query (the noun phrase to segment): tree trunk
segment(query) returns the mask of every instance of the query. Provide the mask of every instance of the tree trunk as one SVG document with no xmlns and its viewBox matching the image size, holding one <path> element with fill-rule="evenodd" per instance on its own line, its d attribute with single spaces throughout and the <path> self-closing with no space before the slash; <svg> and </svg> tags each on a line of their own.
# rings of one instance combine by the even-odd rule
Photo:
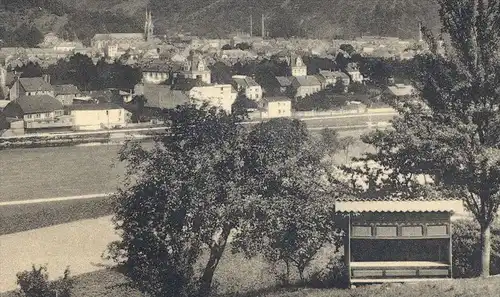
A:
<svg viewBox="0 0 500 297">
<path fill-rule="evenodd" d="M 210 256 L 208 261 L 206 265 L 202 276 L 200 280 L 199 297 L 204 297 L 209 296 L 211 290 L 211 286 L 214 274 L 217 267 L 225 249 L 227 242 L 231 229 L 230 227 L 226 226 L 223 230 L 215 245 L 210 249 Z"/>
<path fill-rule="evenodd" d="M 490 225 L 486 226 L 481 225 L 481 234 L 480 238 L 481 244 L 481 276 L 484 277 L 488 277 L 490 274 L 490 268 L 491 246 L 491 230 Z"/>
</svg>

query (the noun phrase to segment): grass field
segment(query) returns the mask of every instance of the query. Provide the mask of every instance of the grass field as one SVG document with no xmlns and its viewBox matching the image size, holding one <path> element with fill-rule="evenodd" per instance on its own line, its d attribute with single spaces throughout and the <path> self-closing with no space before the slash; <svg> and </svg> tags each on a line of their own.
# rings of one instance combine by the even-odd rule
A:
<svg viewBox="0 0 500 297">
<path fill-rule="evenodd" d="M 239 255 L 230 255 L 221 261 L 215 279 L 220 288 L 218 292 L 220 296 L 269 297 L 394 297 L 498 297 L 500 293 L 500 280 L 497 276 L 486 279 L 468 279 L 400 284 L 369 285 L 351 289 L 322 289 L 300 288 L 284 289 L 277 286 L 273 273 L 267 264 L 258 259 L 247 260 Z M 126 279 L 116 271 L 108 269 L 77 276 L 76 279 L 73 297 L 146 297 L 142 294 L 126 285 Z M 15 297 L 13 292 L 0 294 L 0 297 Z"/>
</svg>

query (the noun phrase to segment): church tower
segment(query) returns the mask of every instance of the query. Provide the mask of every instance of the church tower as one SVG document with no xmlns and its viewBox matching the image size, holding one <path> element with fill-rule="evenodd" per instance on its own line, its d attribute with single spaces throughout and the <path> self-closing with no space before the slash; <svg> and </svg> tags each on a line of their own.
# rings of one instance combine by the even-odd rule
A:
<svg viewBox="0 0 500 297">
<path fill-rule="evenodd" d="M 154 26 L 151 13 L 147 8 L 146 11 L 146 16 L 144 28 L 144 36 L 146 41 L 150 41 L 152 39 L 154 30 Z"/>
</svg>

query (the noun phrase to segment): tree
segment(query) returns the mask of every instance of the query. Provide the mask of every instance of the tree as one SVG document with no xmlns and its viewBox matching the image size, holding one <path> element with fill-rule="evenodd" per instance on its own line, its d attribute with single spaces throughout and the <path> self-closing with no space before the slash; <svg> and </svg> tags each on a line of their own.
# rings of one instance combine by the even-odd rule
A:
<svg viewBox="0 0 500 297">
<path fill-rule="evenodd" d="M 355 53 L 355 51 L 354 47 L 350 44 L 341 44 L 340 46 L 340 50 L 341 50 L 346 53 L 350 56 L 352 56 L 353 53 Z"/>
<path fill-rule="evenodd" d="M 322 162 L 324 154 L 322 146 L 317 144 L 308 132 L 305 124 L 297 120 L 283 119 L 274 119 L 255 126 L 249 134 L 250 160 L 249 168 L 253 173 L 249 179 L 259 198 L 249 209 L 252 219 L 242 226 L 234 238 L 236 250 L 242 250 L 249 258 L 261 252 L 270 263 L 285 263 L 288 276 L 290 266 L 294 266 L 299 274 L 300 280 L 304 282 L 304 271 L 319 250 L 327 244 L 339 244 L 339 238 L 334 220 L 334 199 L 338 193 L 329 181 L 329 168 Z"/>
<path fill-rule="evenodd" d="M 95 66 L 91 58 L 85 55 L 84 55 L 78 53 L 70 57 L 69 62 L 69 78 L 72 79 L 80 90 L 89 90 L 91 86 L 91 82 L 94 80 L 97 75 L 97 71 Z"/>
<path fill-rule="evenodd" d="M 132 100 L 132 104 L 135 106 L 134 111 L 132 114 L 132 121 L 135 123 L 140 123 L 143 119 L 144 110 L 145 104 L 147 100 L 144 95 L 135 95 Z"/>
<path fill-rule="evenodd" d="M 431 53 L 419 57 L 414 82 L 415 86 L 420 92 L 421 98 L 414 101 L 394 105 L 400 114 L 392 123 L 392 129 L 387 131 L 378 131 L 366 137 L 364 141 L 375 146 L 378 152 L 374 154 L 367 154 L 365 160 L 374 161 L 392 172 L 384 181 L 408 196 L 429 188 L 415 180 L 415 176 L 424 175 L 430 184 L 443 195 L 460 198 L 480 225 L 482 258 L 482 276 L 488 276 L 490 271 L 491 236 L 490 231 L 491 225 L 496 217 L 500 203 L 500 135 L 498 131 L 500 123 L 500 91 L 497 87 L 500 81 L 500 76 L 497 71 L 500 64 L 496 54 L 500 42 L 499 35 L 500 14 L 498 9 L 500 1 L 485 1 L 439 0 L 440 15 L 445 36 L 447 41 L 444 55 L 440 54 L 437 40 L 429 31 L 425 30 Z M 431 195 L 434 191 L 423 191 L 423 194 Z"/>
<path fill-rule="evenodd" d="M 245 42 L 241 42 L 243 43 L 239 43 L 235 45 L 236 50 L 237 49 L 244 50 L 248 50 L 252 48 L 253 47 L 249 44 Z"/>
<path fill-rule="evenodd" d="M 42 74 L 42 70 L 39 64 L 30 61 L 25 65 L 22 67 L 17 67 L 16 70 L 22 72 L 21 77 L 41 77 L 43 73 Z"/>
<path fill-rule="evenodd" d="M 233 49 L 231 45 L 227 44 L 226 44 L 220 49 L 225 50 L 229 50 Z"/>
<path fill-rule="evenodd" d="M 331 89 L 332 92 L 338 94 L 345 93 L 346 87 L 343 81 L 343 79 L 337 79 L 335 84 Z"/>
<path fill-rule="evenodd" d="M 237 116 L 239 116 L 245 119 L 248 119 L 248 109 L 255 109 L 258 107 L 257 102 L 254 101 L 248 98 L 245 94 L 244 90 L 240 90 L 235 101 L 232 106 L 232 113 Z"/>
<path fill-rule="evenodd" d="M 218 61 L 210 66 L 209 65 L 212 75 L 211 74 L 212 82 L 220 84 L 228 84 L 232 83 L 232 68 L 222 62 Z"/>
<path fill-rule="evenodd" d="M 125 255 L 126 273 L 141 290 L 153 296 L 193 296 L 193 292 L 186 289 L 198 285 L 200 297 L 209 294 L 213 276 L 227 244 L 230 231 L 238 226 L 240 218 L 244 216 L 246 191 L 243 175 L 245 164 L 241 158 L 244 138 L 244 127 L 238 124 L 239 118 L 205 104 L 199 108 L 193 105 L 179 106 L 171 112 L 168 119 L 171 123 L 169 135 L 158 137 L 153 150 L 147 151 L 136 145 L 129 144 L 123 148 L 120 154 L 122 160 L 128 160 L 127 174 L 129 178 L 140 177 L 135 184 L 126 181 L 125 188 L 120 190 L 117 196 L 116 225 L 123 233 L 121 242 L 115 244 L 115 255 Z M 209 257 L 198 281 L 194 281 L 194 265 L 201 255 L 203 246 L 208 247 Z"/>
<path fill-rule="evenodd" d="M 169 134 L 157 137 L 152 150 L 145 150 L 136 143 L 127 143 L 120 152 L 120 159 L 127 162 L 126 180 L 116 196 L 115 224 L 121 235 L 121 240 L 111 245 L 112 257 L 124 266 L 126 274 L 138 288 L 152 296 L 206 296 L 210 293 L 212 280 L 220 260 L 226 248 L 231 231 L 236 230 L 246 234 L 243 238 L 257 237 L 258 232 L 265 231 L 268 238 L 280 245 L 283 241 L 277 241 L 273 229 L 276 225 L 283 234 L 289 234 L 295 220 L 306 227 L 303 231 L 314 236 L 314 240 L 299 231 L 292 248 L 284 250 L 303 267 L 308 261 L 302 253 L 301 247 L 308 246 L 306 255 L 311 255 L 316 248 L 328 236 L 318 236 L 331 225 L 331 214 L 332 196 L 327 183 L 317 179 L 324 170 L 315 166 L 321 155 L 314 151 L 315 144 L 306 145 L 309 137 L 303 123 L 291 121 L 275 127 L 275 121 L 268 125 L 259 126 L 249 135 L 246 128 L 240 125 L 241 118 L 205 104 L 200 107 L 189 105 L 178 106 L 166 118 L 170 123 Z M 299 213 L 298 209 L 304 210 L 304 217 L 285 219 L 290 204 Z M 209 254 L 202 271 L 197 275 L 194 268 L 204 252 Z M 322 206 L 316 212 L 311 205 Z M 257 251 L 249 246 L 246 250 Z M 254 241 L 244 241 L 250 245 Z"/>
<path fill-rule="evenodd" d="M 365 85 L 361 83 L 357 82 L 351 82 L 348 87 L 348 91 L 349 93 L 362 94 L 367 94 L 368 92 L 368 87 Z"/>
</svg>

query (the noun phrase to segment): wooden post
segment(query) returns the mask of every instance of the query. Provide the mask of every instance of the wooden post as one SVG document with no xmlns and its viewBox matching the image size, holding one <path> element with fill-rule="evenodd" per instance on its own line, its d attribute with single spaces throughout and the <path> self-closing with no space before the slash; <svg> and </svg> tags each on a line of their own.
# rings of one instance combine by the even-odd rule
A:
<svg viewBox="0 0 500 297">
<path fill-rule="evenodd" d="M 344 254 L 345 258 L 347 271 L 348 275 L 348 281 L 349 287 L 351 284 L 351 265 L 350 267 L 351 259 L 351 215 L 349 212 L 348 217 L 348 225 L 346 229 L 347 235 L 347 239 L 345 245 L 345 250 Z"/>
<path fill-rule="evenodd" d="M 448 213 L 448 224 L 449 242 L 449 262 L 450 268 L 449 270 L 450 274 L 450 278 L 453 278 L 453 256 L 452 237 L 452 230 L 451 217 L 451 213 Z"/>
</svg>

